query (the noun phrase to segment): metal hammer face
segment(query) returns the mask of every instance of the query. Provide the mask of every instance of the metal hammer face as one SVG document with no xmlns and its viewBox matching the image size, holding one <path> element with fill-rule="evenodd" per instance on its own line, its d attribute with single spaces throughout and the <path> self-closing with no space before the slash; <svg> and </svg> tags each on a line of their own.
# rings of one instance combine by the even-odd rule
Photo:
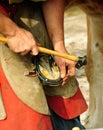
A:
<svg viewBox="0 0 103 130">
<path fill-rule="evenodd" d="M 83 57 L 78 57 L 78 61 L 76 65 L 77 70 L 78 69 L 82 67 L 82 66 L 87 64 L 87 57 L 85 56 Z"/>
</svg>

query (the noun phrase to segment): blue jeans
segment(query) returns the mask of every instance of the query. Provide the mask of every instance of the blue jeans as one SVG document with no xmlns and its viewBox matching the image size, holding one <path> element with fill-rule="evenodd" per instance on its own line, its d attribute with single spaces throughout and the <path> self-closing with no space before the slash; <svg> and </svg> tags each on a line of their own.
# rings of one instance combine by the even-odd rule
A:
<svg viewBox="0 0 103 130">
<path fill-rule="evenodd" d="M 54 130 L 72 130 L 73 127 L 78 127 L 82 130 L 85 130 L 85 127 L 81 124 L 80 119 L 79 117 L 74 118 L 72 119 L 66 120 L 57 115 L 54 111 L 51 110 L 51 119 L 53 124 Z"/>
</svg>

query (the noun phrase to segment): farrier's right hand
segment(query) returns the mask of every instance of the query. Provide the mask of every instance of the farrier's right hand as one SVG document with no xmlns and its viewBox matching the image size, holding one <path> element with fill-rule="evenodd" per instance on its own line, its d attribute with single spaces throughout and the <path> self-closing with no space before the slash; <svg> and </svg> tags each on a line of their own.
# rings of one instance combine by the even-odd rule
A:
<svg viewBox="0 0 103 130">
<path fill-rule="evenodd" d="M 16 30 L 16 31 L 15 35 L 11 36 L 7 36 L 8 41 L 8 45 L 10 49 L 16 53 L 20 53 L 21 55 L 25 55 L 30 52 L 32 55 L 37 55 L 38 53 L 38 48 L 37 44 L 38 44 L 31 33 L 31 32 L 28 31 L 24 29 L 18 27 Z"/>
</svg>

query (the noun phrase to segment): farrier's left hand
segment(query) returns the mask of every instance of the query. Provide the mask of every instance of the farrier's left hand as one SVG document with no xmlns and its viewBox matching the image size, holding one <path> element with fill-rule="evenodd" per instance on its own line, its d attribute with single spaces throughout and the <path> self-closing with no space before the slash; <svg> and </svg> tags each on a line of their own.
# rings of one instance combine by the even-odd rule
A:
<svg viewBox="0 0 103 130">
<path fill-rule="evenodd" d="M 55 57 L 55 61 L 57 65 L 58 65 L 60 69 L 61 77 L 63 79 L 62 86 L 66 83 L 67 79 L 68 81 L 70 77 L 75 76 L 76 71 L 75 64 L 76 66 L 76 62 L 74 61 L 73 61 L 63 58 L 56 56 Z M 66 54 L 68 54 L 67 52 Z"/>
</svg>

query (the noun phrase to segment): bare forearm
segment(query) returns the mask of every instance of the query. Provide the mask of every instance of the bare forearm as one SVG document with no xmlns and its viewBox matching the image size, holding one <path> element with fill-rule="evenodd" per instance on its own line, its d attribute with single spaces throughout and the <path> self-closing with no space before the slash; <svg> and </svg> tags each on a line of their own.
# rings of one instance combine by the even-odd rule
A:
<svg viewBox="0 0 103 130">
<path fill-rule="evenodd" d="M 68 53 L 65 47 L 64 40 L 64 14 L 65 4 L 65 0 L 49 0 L 46 2 L 44 2 L 43 7 L 44 16 L 45 20 L 49 35 L 52 41 L 54 48 L 54 50 L 64 53 L 65 53 L 69 54 Z M 68 75 L 70 76 L 74 76 L 75 74 L 75 63 L 72 61 L 62 58 L 58 57 L 55 57 L 55 60 L 60 69 L 61 77 L 62 79 L 63 77 L 63 81 L 62 85 L 64 85 L 68 79 L 69 78 Z"/>
<path fill-rule="evenodd" d="M 54 49 L 58 51 L 59 50 L 62 48 L 63 50 L 64 46 L 64 7 L 65 9 L 64 4 L 64 0 L 49 0 L 46 2 L 44 2 L 43 7 L 44 16 L 45 20 L 49 35 L 53 43 Z"/>
<path fill-rule="evenodd" d="M 9 18 L 0 12 L 0 33 L 6 36 L 14 36 L 16 32 L 17 27 L 18 28 L 16 24 Z"/>
</svg>

